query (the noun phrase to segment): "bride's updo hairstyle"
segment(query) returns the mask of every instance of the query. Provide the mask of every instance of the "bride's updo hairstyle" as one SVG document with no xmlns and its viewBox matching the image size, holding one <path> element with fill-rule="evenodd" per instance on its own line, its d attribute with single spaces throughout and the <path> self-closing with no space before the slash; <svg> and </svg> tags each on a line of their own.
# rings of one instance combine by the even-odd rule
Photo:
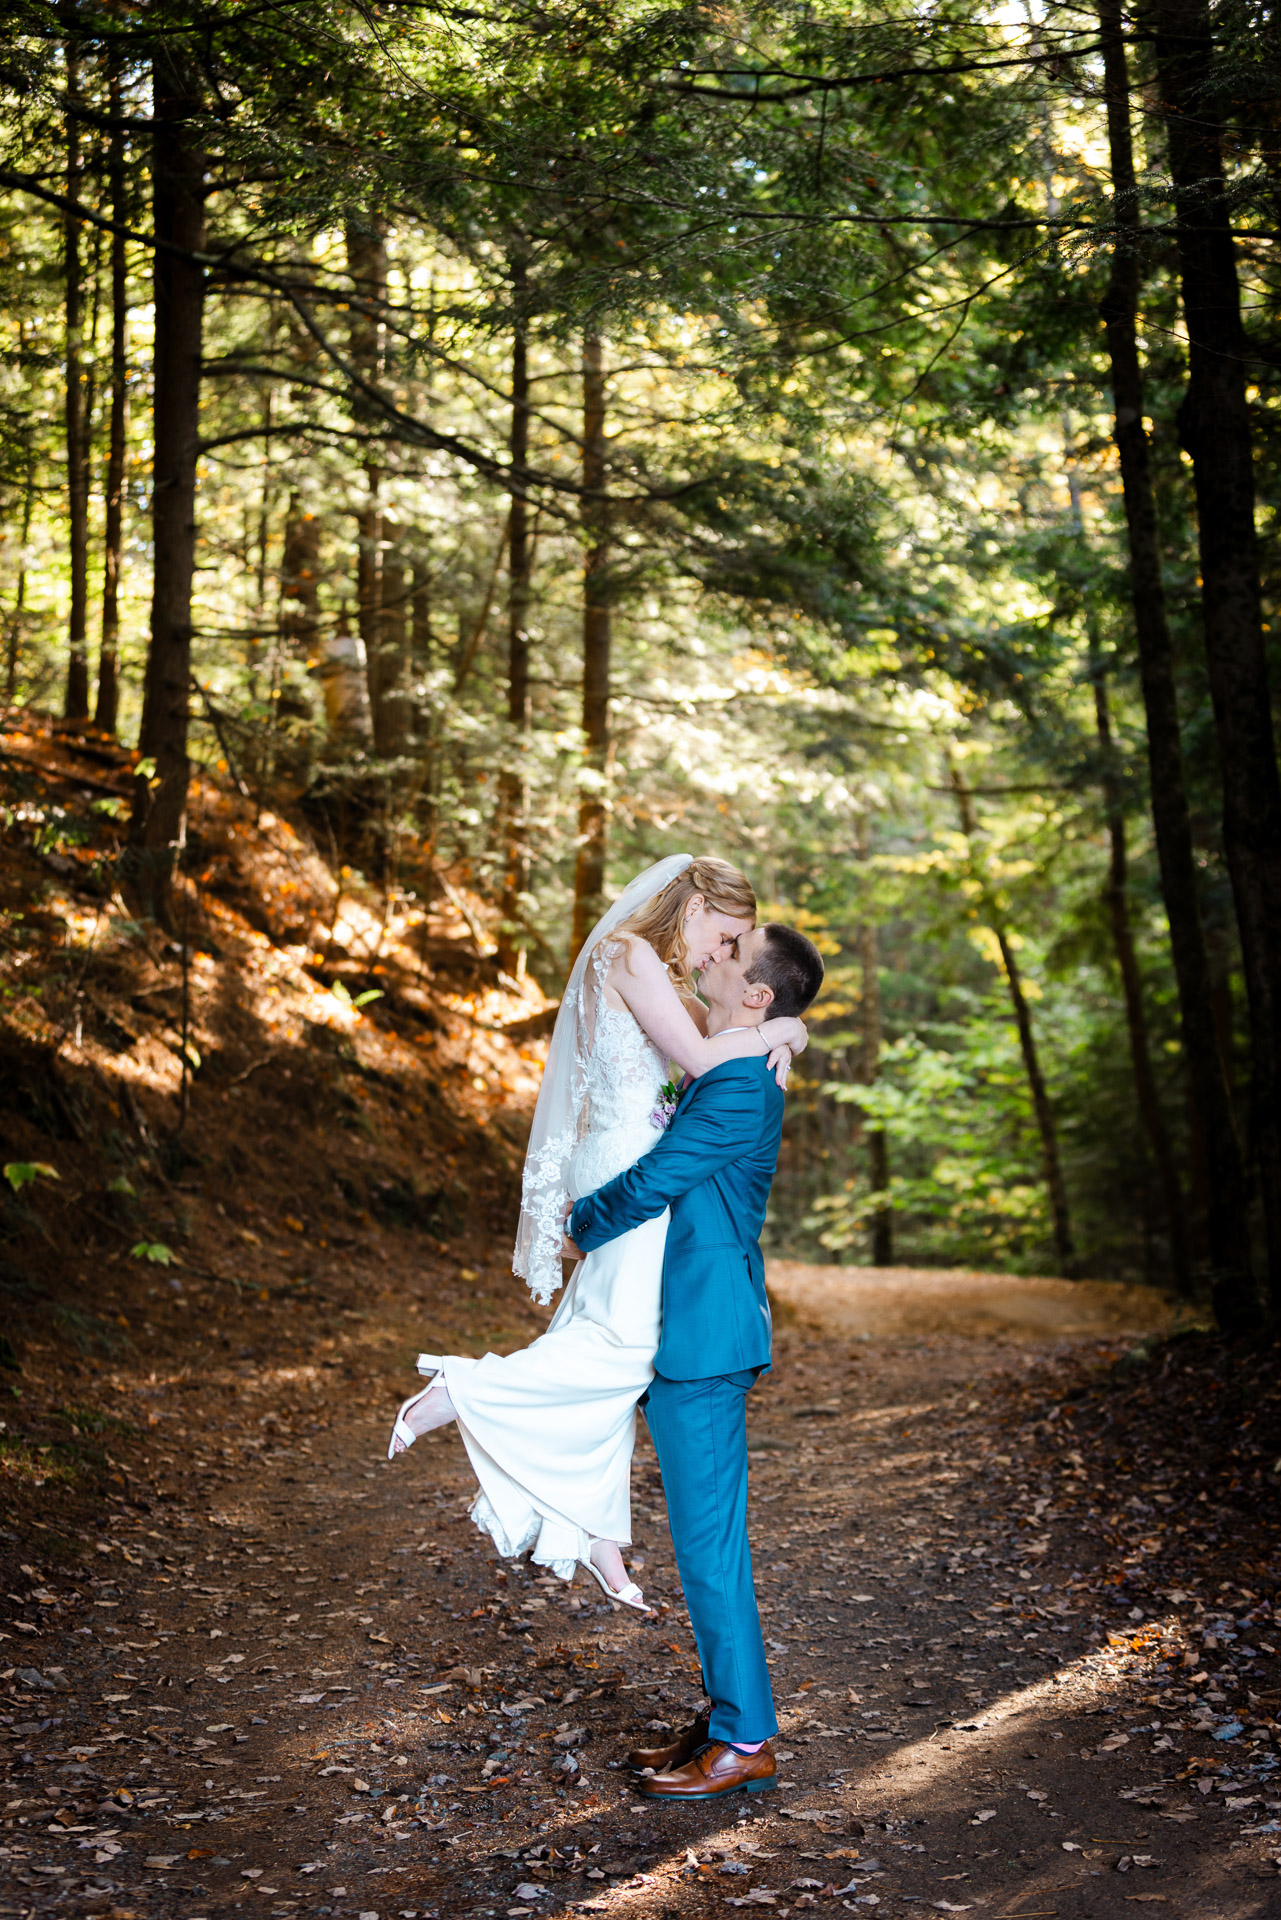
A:
<svg viewBox="0 0 1281 1920">
<path fill-rule="evenodd" d="M 696 857 L 684 871 L 616 929 L 619 935 L 636 935 L 646 940 L 667 966 L 678 992 L 692 996 L 695 991 L 684 933 L 685 910 L 692 896 L 701 895 L 707 907 L 733 918 L 755 923 L 757 908 L 755 893 L 745 875 L 729 862 L 714 856 Z"/>
</svg>

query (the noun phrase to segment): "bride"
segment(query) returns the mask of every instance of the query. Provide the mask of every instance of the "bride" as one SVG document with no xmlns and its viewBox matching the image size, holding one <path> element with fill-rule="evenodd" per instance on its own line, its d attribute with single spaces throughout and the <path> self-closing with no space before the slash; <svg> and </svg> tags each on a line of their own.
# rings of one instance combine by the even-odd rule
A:
<svg viewBox="0 0 1281 1920">
<path fill-rule="evenodd" d="M 575 963 L 558 1014 L 527 1150 L 514 1268 L 541 1305 L 562 1285 L 561 1243 L 566 1201 L 584 1198 L 655 1146 L 675 1104 L 669 1081 L 671 1066 L 696 1078 L 729 1059 L 767 1052 L 782 1086 L 791 1057 L 807 1043 L 802 1022 L 784 1017 L 707 1038 L 693 979 L 755 924 L 756 901 L 748 880 L 733 866 L 717 858 L 674 854 L 638 875 L 594 928 Z M 470 1511 L 504 1558 L 526 1553 L 567 1581 L 582 1564 L 612 1599 L 647 1613 L 642 1593 L 628 1578 L 620 1549 L 630 1542 L 630 1471 L 637 1403 L 651 1381 L 659 1334 L 663 1253 L 669 1215 L 665 1211 L 580 1260 L 545 1334 L 506 1357 L 419 1356 L 418 1369 L 435 1377 L 400 1407 L 387 1453 L 390 1459 L 425 1434 L 456 1419 L 480 1488 Z"/>
</svg>

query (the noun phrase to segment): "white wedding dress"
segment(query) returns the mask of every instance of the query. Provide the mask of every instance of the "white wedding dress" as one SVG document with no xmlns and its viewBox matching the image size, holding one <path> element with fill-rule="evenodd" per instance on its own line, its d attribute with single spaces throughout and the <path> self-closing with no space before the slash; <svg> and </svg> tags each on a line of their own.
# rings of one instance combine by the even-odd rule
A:
<svg viewBox="0 0 1281 1920">
<path fill-rule="evenodd" d="M 480 1486 L 471 1513 L 505 1558 L 530 1552 L 533 1560 L 568 1580 L 595 1539 L 630 1542 L 630 1473 L 638 1400 L 650 1383 L 659 1338 L 663 1255 L 669 1215 L 665 1212 L 586 1256 L 577 1266 L 547 1331 L 528 1347 L 508 1356 L 446 1357 L 443 1371 L 458 1426 Z M 670 1068 L 630 1013 L 609 1007 L 603 983 L 618 945 L 603 940 L 589 957 L 585 999 L 588 1010 L 577 1062 L 585 1096 L 575 1145 L 564 1169 L 564 1183 L 574 1200 L 592 1192 L 653 1148 L 662 1134 L 650 1119 Z"/>
</svg>

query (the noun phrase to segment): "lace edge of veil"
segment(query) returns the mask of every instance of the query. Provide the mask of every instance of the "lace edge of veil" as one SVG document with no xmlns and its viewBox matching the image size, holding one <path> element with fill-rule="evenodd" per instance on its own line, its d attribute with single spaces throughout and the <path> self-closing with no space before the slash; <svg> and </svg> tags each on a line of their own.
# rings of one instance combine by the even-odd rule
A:
<svg viewBox="0 0 1281 1920">
<path fill-rule="evenodd" d="M 545 1307 L 564 1284 L 561 1248 L 563 1239 L 565 1203 L 571 1198 L 565 1178 L 566 1167 L 579 1141 L 586 1101 L 584 1047 L 587 1043 L 587 979 L 579 983 L 573 1009 L 573 1042 L 570 1123 L 528 1154 L 522 1176 L 522 1211 L 530 1222 L 529 1244 L 523 1256 L 518 1247 L 513 1269 L 525 1279 L 534 1302 Z M 586 972 L 593 979 L 593 990 L 598 996 L 616 945 L 606 933 L 589 949 Z"/>
<path fill-rule="evenodd" d="M 535 1303 L 546 1306 L 563 1283 L 561 1256 L 564 1206 L 569 1197 L 563 1171 L 576 1143 L 577 1128 L 554 1135 L 527 1158 L 522 1183 L 522 1208 L 531 1223 L 530 1243 L 523 1257 L 518 1250 L 514 1270 L 525 1279 Z"/>
<path fill-rule="evenodd" d="M 533 1121 L 533 1136 L 537 1136 L 543 1118 L 552 1128 L 541 1142 L 528 1150 L 523 1171 L 521 1217 L 512 1263 L 515 1274 L 524 1279 L 535 1302 L 546 1306 L 563 1284 L 561 1253 L 565 1202 L 570 1198 L 566 1177 L 569 1162 L 579 1142 L 586 1097 L 587 1001 L 589 972 L 598 994 L 607 965 L 608 942 L 622 920 L 691 865 L 691 854 L 668 855 L 634 878 L 593 928 L 573 967 L 556 1024 Z"/>
</svg>

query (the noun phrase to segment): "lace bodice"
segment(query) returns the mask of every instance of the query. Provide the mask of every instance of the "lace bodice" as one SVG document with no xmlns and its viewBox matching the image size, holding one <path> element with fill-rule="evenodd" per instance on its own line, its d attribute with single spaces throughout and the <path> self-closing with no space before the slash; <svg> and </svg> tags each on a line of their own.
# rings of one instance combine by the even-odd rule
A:
<svg viewBox="0 0 1281 1920">
<path fill-rule="evenodd" d="M 579 1145 L 570 1164 L 568 1185 L 575 1200 L 622 1172 L 655 1143 L 659 1133 L 650 1118 L 670 1067 L 630 1013 L 607 1006 L 602 995 L 597 1004 L 595 1030 L 585 1062 L 586 1104 Z"/>
<path fill-rule="evenodd" d="M 611 963 L 620 949 L 618 941 L 602 941 L 588 963 L 576 1015 L 574 1058 L 578 1116 L 576 1134 L 554 1134 L 526 1161 L 523 1204 L 535 1223 L 527 1277 L 535 1299 L 545 1304 L 561 1282 L 560 1250 L 564 1201 L 579 1199 L 622 1172 L 656 1144 L 661 1135 L 650 1119 L 670 1066 L 629 1012 L 608 1006 L 603 991 Z"/>
</svg>

